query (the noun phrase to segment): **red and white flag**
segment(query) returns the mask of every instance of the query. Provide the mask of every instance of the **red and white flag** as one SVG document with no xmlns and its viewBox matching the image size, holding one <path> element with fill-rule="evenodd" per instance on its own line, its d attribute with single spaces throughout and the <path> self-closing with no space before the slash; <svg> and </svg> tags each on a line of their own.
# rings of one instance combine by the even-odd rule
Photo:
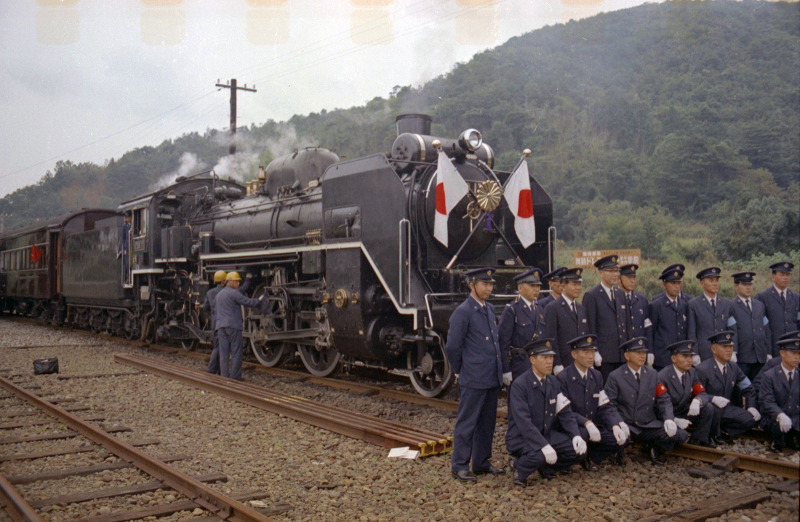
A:
<svg viewBox="0 0 800 522">
<path fill-rule="evenodd" d="M 33 245 L 30 252 L 29 259 L 32 264 L 37 264 L 41 258 L 43 254 L 41 250 L 35 245 Z"/>
<path fill-rule="evenodd" d="M 526 160 L 522 161 L 520 165 L 512 174 L 505 188 L 504 197 L 508 204 L 509 208 L 515 217 L 514 225 L 517 236 L 524 248 L 528 247 L 535 242 L 536 237 L 535 230 L 532 196 L 530 185 L 530 179 Z"/>
<path fill-rule="evenodd" d="M 448 218 L 450 213 L 461 200 L 469 191 L 468 185 L 461 176 L 443 151 L 439 151 L 436 176 L 436 190 L 435 199 L 436 207 L 434 225 L 434 237 L 446 247 L 448 246 Z"/>
</svg>

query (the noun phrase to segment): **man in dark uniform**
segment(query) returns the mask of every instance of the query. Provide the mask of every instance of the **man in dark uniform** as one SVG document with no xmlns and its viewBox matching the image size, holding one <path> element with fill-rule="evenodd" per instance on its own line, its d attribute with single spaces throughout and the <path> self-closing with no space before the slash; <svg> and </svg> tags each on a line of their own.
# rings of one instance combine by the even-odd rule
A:
<svg viewBox="0 0 800 522">
<path fill-rule="evenodd" d="M 544 338 L 531 342 L 526 347 L 532 369 L 513 382 L 509 391 L 508 430 L 506 440 L 507 449 L 511 455 L 511 466 L 514 471 L 514 484 L 525 488 L 528 475 L 538 470 L 543 478 L 552 478 L 556 471 L 565 471 L 582 459 L 587 450 L 586 441 L 581 438 L 574 415 L 569 406 L 569 401 L 563 394 L 555 377 L 551 375 L 555 354 L 551 339 Z"/>
<path fill-rule="evenodd" d="M 589 333 L 588 323 L 584 307 L 576 301 L 582 290 L 582 269 L 578 268 L 564 269 L 560 275 L 564 282 L 562 295 L 557 299 L 549 304 L 545 310 L 545 336 L 555 340 L 556 351 L 554 364 L 562 367 L 570 364 L 572 360 L 569 340 Z"/>
<path fill-rule="evenodd" d="M 719 442 L 732 442 L 733 438 L 757 426 L 761 416 L 757 408 L 755 391 L 750 380 L 746 377 L 737 364 L 731 361 L 735 340 L 734 331 L 724 331 L 712 335 L 708 340 L 711 345 L 712 357 L 702 362 L 697 368 L 697 374 L 712 403 L 716 407 L 714 424 L 711 435 Z M 730 401 L 737 385 L 745 401 L 746 410 Z"/>
<path fill-rule="evenodd" d="M 675 424 L 672 402 L 666 387 L 660 382 L 656 371 L 645 365 L 647 352 L 646 338 L 640 337 L 629 340 L 621 346 L 627 363 L 611 372 L 605 385 L 606 394 L 612 405 L 614 405 L 624 421 L 620 426 L 625 430 L 629 430 L 631 439 L 642 444 L 642 452 L 649 457 L 653 465 L 664 465 L 659 459 L 662 454 L 685 442 L 688 438 L 688 433 Z"/>
<path fill-rule="evenodd" d="M 637 271 L 639 266 L 635 264 L 627 264 L 620 267 L 620 273 L 619 288 L 622 292 L 624 296 L 624 310 L 626 330 L 628 338 L 639 337 L 651 338 L 651 328 L 652 324 L 648 314 L 648 300 L 644 295 L 635 291 L 637 284 Z M 654 360 L 652 349 L 652 345 L 649 345 L 652 351 L 648 353 L 647 365 L 653 366 Z"/>
<path fill-rule="evenodd" d="M 241 278 L 237 272 L 229 272 L 226 277 L 226 286 L 216 295 L 215 306 L 217 315 L 215 327 L 219 341 L 220 373 L 221 377 L 229 377 L 236 380 L 242 380 L 243 339 L 242 335 L 243 327 L 242 306 L 249 307 L 256 307 L 262 303 L 262 299 L 248 298 L 239 292 Z"/>
<path fill-rule="evenodd" d="M 757 395 L 760 397 L 761 384 L 763 377 L 766 372 L 779 365 L 782 361 L 782 357 L 779 355 L 768 360 L 752 382 L 754 388 Z M 796 340 L 800 341 L 800 331 L 794 330 L 796 331 L 788 332 L 778 339 L 778 344 L 780 347 L 780 341 L 792 340 Z"/>
<path fill-rule="evenodd" d="M 510 369 L 513 379 L 530 370 L 531 366 L 524 347 L 531 341 L 545 336 L 544 311 L 537 302 L 541 285 L 542 270 L 534 268 L 514 277 L 519 293 L 518 297 L 506 305 L 499 322 L 499 335 L 501 351 L 503 355 L 504 365 L 506 360 L 510 361 Z"/>
<path fill-rule="evenodd" d="M 597 365 L 605 381 L 613 370 L 623 365 L 624 359 L 619 346 L 627 340 L 625 299 L 622 292 L 614 286 L 619 283 L 620 271 L 616 255 L 610 255 L 597 260 L 593 265 L 598 269 L 601 279 L 601 283 L 585 293 L 582 302 L 586 311 L 590 333 L 597 335 L 598 347 L 596 354 Z"/>
<path fill-rule="evenodd" d="M 654 357 L 654 369 L 659 370 L 671 365 L 671 354 L 666 347 L 687 339 L 687 325 L 688 299 L 684 298 L 681 290 L 683 282 L 684 272 L 679 266 L 667 267 L 659 277 L 663 283 L 665 292 L 653 298 L 648 307 L 648 314 L 651 324 L 649 331 L 648 341 Z"/>
<path fill-rule="evenodd" d="M 696 369 L 692 365 L 692 359 L 695 354 L 693 349 L 696 343 L 690 340 L 684 340 L 670 345 L 667 349 L 672 353 L 671 358 L 672 364 L 662 369 L 658 374 L 660 382 L 665 385 L 671 400 L 676 423 L 678 427 L 685 430 L 691 424 L 695 425 L 689 442 L 704 447 L 716 448 L 717 444 L 711 436 L 711 431 L 714 418 L 714 408 L 708 395 L 698 377 Z"/>
<path fill-rule="evenodd" d="M 454 441 L 451 465 L 453 478 L 463 482 L 476 481 L 476 474 L 490 473 L 494 475 L 505 474 L 505 469 L 493 466 L 491 462 L 492 442 L 496 421 L 497 402 L 500 388 L 511 383 L 512 373 L 504 371 L 504 363 L 499 343 L 499 335 L 494 306 L 487 301 L 494 289 L 493 268 L 482 268 L 465 272 L 471 295 L 451 314 L 445 351 L 452 369 L 460 383 L 460 395 L 458 413 L 453 435 Z M 472 463 L 472 472 L 470 472 L 470 459 Z"/>
<path fill-rule="evenodd" d="M 687 302 L 692 298 L 690 295 L 683 291 L 683 275 L 686 271 L 685 265 L 679 263 L 670 265 L 662 270 L 662 275 L 668 273 L 673 272 L 677 270 L 681 272 L 681 278 L 678 285 L 674 285 L 678 287 L 675 295 L 679 296 L 680 300 Z M 654 301 L 658 299 L 663 298 L 665 296 L 663 293 L 653 297 Z M 664 279 L 660 277 L 660 279 Z"/>
<path fill-rule="evenodd" d="M 772 271 L 771 278 L 773 285 L 760 293 L 755 297 L 765 305 L 773 343 L 771 355 L 777 356 L 779 352 L 777 344 L 778 339 L 786 333 L 800 329 L 800 300 L 797 294 L 788 288 L 791 280 L 791 273 L 794 266 L 791 262 L 786 261 L 769 265 Z"/>
<path fill-rule="evenodd" d="M 219 349 L 219 342 L 215 326 L 216 314 L 216 295 L 225 287 L 227 274 L 225 271 L 220 270 L 215 272 L 213 278 L 216 286 L 208 291 L 204 302 L 202 306 L 204 310 L 208 313 L 211 319 L 211 326 L 213 338 L 213 347 L 209 362 L 207 369 L 207 373 L 220 374 Z"/>
<path fill-rule="evenodd" d="M 733 327 L 736 321 L 732 314 L 732 302 L 718 295 L 721 270 L 717 267 L 710 267 L 702 270 L 696 275 L 703 289 L 703 294 L 689 301 L 688 308 L 688 323 L 687 338 L 697 342 L 696 349 L 698 354 L 694 359 L 695 366 L 699 365 L 701 361 L 712 359 L 710 336 Z"/>
<path fill-rule="evenodd" d="M 124 215 L 124 222 L 122 228 L 122 248 L 121 254 L 123 262 L 123 284 L 130 284 L 130 248 L 132 215 L 131 211 L 126 211 Z"/>
<path fill-rule="evenodd" d="M 786 446 L 797 449 L 800 444 L 800 384 L 797 367 L 800 362 L 800 340 L 792 339 L 778 341 L 782 361 L 779 366 L 767 371 L 764 376 L 759 399 L 762 413 L 764 413 L 766 430 L 772 435 L 772 450 L 779 452 Z"/>
<path fill-rule="evenodd" d="M 548 305 L 562 295 L 564 284 L 559 275 L 567 268 L 565 267 L 560 267 L 552 271 L 542 277 L 542 282 L 547 282 L 550 293 L 538 302 L 539 305 L 544 311 Z"/>
<path fill-rule="evenodd" d="M 622 419 L 607 397 L 603 387 L 603 381 L 600 372 L 593 368 L 594 354 L 597 348 L 595 335 L 585 335 L 570 341 L 574 363 L 568 366 L 557 377 L 562 392 L 570 402 L 570 406 L 575 415 L 582 438 L 588 442 L 588 456 L 582 463 L 585 470 L 598 471 L 597 465 L 611 455 L 616 455 L 616 463 L 622 466 L 624 446 L 627 439 L 625 432 L 620 426 Z"/>
<path fill-rule="evenodd" d="M 733 274 L 734 286 L 738 296 L 733 300 L 733 316 L 736 322 L 735 327 L 737 343 L 734 352 L 737 356 L 735 361 L 749 379 L 754 379 L 768 359 L 772 357 L 772 341 L 764 304 L 760 301 L 752 298 L 754 272 L 742 272 Z"/>
</svg>

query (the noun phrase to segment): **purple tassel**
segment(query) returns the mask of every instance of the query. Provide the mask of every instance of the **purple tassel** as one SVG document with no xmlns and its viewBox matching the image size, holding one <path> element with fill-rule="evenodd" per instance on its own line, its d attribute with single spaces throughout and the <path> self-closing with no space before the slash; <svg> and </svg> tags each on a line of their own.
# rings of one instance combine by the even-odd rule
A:
<svg viewBox="0 0 800 522">
<path fill-rule="evenodd" d="M 486 231 L 491 233 L 492 229 L 492 214 L 491 212 L 487 213 L 487 214 L 485 222 L 486 222 Z"/>
</svg>

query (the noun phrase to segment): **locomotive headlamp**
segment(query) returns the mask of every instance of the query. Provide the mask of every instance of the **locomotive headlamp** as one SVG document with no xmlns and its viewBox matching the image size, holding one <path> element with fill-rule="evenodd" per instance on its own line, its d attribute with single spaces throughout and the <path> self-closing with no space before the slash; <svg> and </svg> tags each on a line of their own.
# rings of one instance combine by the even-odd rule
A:
<svg viewBox="0 0 800 522">
<path fill-rule="evenodd" d="M 475 129 L 468 129 L 459 136 L 458 141 L 459 145 L 464 149 L 473 152 L 477 149 L 482 145 L 482 137 L 479 131 Z"/>
</svg>

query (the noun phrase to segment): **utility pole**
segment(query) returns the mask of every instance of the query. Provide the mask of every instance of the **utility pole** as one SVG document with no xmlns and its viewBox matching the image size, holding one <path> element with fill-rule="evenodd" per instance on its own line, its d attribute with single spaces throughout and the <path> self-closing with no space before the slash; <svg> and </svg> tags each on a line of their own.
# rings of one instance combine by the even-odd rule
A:
<svg viewBox="0 0 800 522">
<path fill-rule="evenodd" d="M 257 92 L 254 84 L 253 88 L 247 88 L 246 84 L 242 87 L 237 87 L 237 79 L 231 79 L 229 84 L 221 84 L 218 79 L 216 86 L 222 88 L 227 88 L 231 90 L 230 99 L 230 114 L 231 136 L 231 144 L 229 150 L 229 154 L 234 155 L 236 151 L 235 141 L 236 125 L 237 99 L 237 90 L 241 90 L 251 92 Z"/>
</svg>

